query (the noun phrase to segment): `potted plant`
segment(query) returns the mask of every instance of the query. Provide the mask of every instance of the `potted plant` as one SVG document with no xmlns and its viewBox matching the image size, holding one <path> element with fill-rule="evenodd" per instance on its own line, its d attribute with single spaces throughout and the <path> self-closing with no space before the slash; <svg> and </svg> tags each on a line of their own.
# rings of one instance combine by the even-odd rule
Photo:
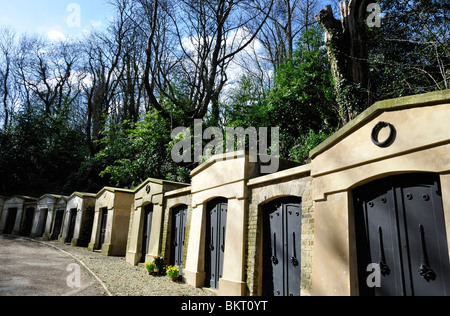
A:
<svg viewBox="0 0 450 316">
<path fill-rule="evenodd" d="M 160 275 L 164 273 L 163 272 L 164 258 L 160 255 L 153 257 L 153 263 L 155 266 L 155 272 Z"/>
<path fill-rule="evenodd" d="M 177 266 L 168 266 L 167 269 L 167 273 L 168 275 L 171 279 L 174 282 L 178 281 L 179 277 L 179 267 Z"/>
<path fill-rule="evenodd" d="M 152 261 L 152 263 L 148 263 L 148 261 L 145 265 L 145 266 L 147 270 L 149 275 L 153 275 L 155 272 L 155 265 Z"/>
</svg>

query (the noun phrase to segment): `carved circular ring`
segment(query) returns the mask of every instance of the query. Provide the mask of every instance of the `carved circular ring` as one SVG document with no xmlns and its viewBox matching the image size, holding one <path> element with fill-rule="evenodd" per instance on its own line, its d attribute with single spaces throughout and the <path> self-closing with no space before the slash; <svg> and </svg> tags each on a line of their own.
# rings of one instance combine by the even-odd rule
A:
<svg viewBox="0 0 450 316">
<path fill-rule="evenodd" d="M 384 148 L 389 146 L 393 140 L 395 136 L 395 129 L 393 125 L 389 123 L 385 122 L 379 122 L 374 128 L 371 135 L 372 141 L 376 146 Z M 379 133 L 382 129 L 388 127 L 389 127 L 390 131 L 388 138 L 384 141 L 380 142 L 378 139 Z"/>
<path fill-rule="evenodd" d="M 147 184 L 146 189 L 147 194 L 149 194 L 151 190 L 151 188 L 149 184 L 148 186 Z"/>
</svg>

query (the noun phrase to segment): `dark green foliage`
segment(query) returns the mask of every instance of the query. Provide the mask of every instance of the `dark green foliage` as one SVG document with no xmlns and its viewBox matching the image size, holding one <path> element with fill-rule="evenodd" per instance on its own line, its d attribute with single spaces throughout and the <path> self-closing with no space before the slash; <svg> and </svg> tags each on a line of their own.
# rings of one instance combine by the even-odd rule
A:
<svg viewBox="0 0 450 316">
<path fill-rule="evenodd" d="M 294 52 L 293 60 L 288 62 L 281 67 L 275 78 L 275 87 L 269 92 L 268 101 L 270 109 L 268 113 L 272 120 L 272 124 L 277 124 L 280 128 L 286 145 L 282 152 L 286 158 L 291 147 L 301 135 L 305 135 L 311 130 L 318 132 L 323 128 L 336 125 L 336 115 L 334 101 L 333 81 L 327 58 L 326 51 L 323 47 L 323 36 L 317 26 L 303 33 L 297 48 Z"/>
<path fill-rule="evenodd" d="M 78 187 L 71 185 L 70 180 L 72 175 L 78 171 L 87 154 L 87 148 L 83 134 L 79 130 L 68 123 L 67 111 L 62 110 L 58 113 L 52 116 L 29 107 L 14 117 L 11 125 L 6 129 L 0 131 L 0 170 L 1 184 L 0 191 L 3 196 L 16 193 L 40 196 L 45 192 L 70 194 Z"/>
<path fill-rule="evenodd" d="M 131 128 L 124 128 L 124 126 L 131 126 L 130 122 L 126 122 L 122 124 L 118 124 L 110 122 L 107 126 L 104 137 L 101 141 L 105 148 L 96 155 L 95 160 L 105 167 L 101 174 L 103 176 L 109 176 L 112 185 L 119 187 L 135 187 L 150 177 L 175 181 L 184 182 L 189 181 L 189 170 L 182 166 L 178 166 L 172 162 L 170 152 L 169 144 L 171 140 L 171 134 L 172 126 L 155 111 L 146 114 L 143 120 L 133 124 Z"/>
<path fill-rule="evenodd" d="M 310 129 L 309 133 L 301 135 L 300 137 L 296 139 L 294 145 L 290 151 L 289 158 L 294 161 L 301 163 L 310 163 L 309 155 L 310 151 L 319 145 L 335 132 L 328 132 L 321 130 L 317 133 Z"/>
<path fill-rule="evenodd" d="M 432 0 L 396 1 L 380 0 L 382 11 L 382 28 L 370 28 L 368 38 L 370 75 L 374 101 L 428 92 L 450 88 L 450 0 Z"/>
<path fill-rule="evenodd" d="M 165 99 L 164 93 L 155 96 L 163 109 L 164 116 L 156 112 L 142 86 L 142 75 L 138 67 L 145 64 L 143 43 L 147 41 L 147 34 L 143 37 L 129 38 L 126 47 L 135 49 L 136 71 L 126 73 L 131 80 L 117 84 L 108 101 L 100 100 L 101 107 L 95 102 L 107 92 L 102 80 L 108 69 L 99 56 L 78 51 L 70 68 L 71 75 L 78 74 L 76 78 L 71 77 L 63 89 L 58 90 L 58 104 L 43 104 L 20 76 L 20 68 L 13 64 L 14 84 L 10 81 L 8 122 L 5 128 L 0 130 L 0 195 L 25 194 L 39 196 L 45 193 L 57 193 L 70 194 L 76 191 L 98 192 L 104 185 L 133 188 L 149 177 L 185 182 L 190 182 L 190 171 L 197 167 L 198 163 L 174 163 L 170 152 L 174 143 L 171 137 L 172 130 L 178 126 L 193 127 L 193 115 L 186 115 L 188 109 L 200 106 L 190 103 L 190 93 L 198 82 L 181 80 L 175 66 L 161 85 L 178 101 Z M 401 0 L 397 1 L 379 0 L 382 11 L 381 28 L 367 26 L 365 21 L 359 21 L 358 30 L 362 31 L 367 57 L 369 87 L 343 80 L 339 89 L 343 93 L 337 97 L 321 25 L 310 26 L 301 35 L 292 55 L 277 66 L 274 75 L 258 78 L 249 70 L 240 80 L 235 88 L 225 96 L 214 94 L 208 105 L 209 114 L 203 115 L 203 130 L 211 126 L 219 127 L 225 136 L 226 127 L 280 127 L 280 157 L 303 163 L 309 162 L 309 152 L 327 138 L 345 122 L 378 100 L 450 88 L 450 0 Z M 121 108 L 128 97 L 142 105 L 131 114 Z M 97 73 L 95 85 L 88 87 L 92 76 L 85 74 L 88 65 L 95 66 L 94 60 L 100 64 L 91 69 Z M 32 83 L 39 74 L 25 67 L 28 82 Z M 110 72 L 118 76 L 124 69 L 119 61 Z M 0 71 L 6 68 L 0 55 Z M 109 51 L 118 43 L 112 41 Z M 344 113 L 345 109 L 350 109 L 351 115 Z M 44 63 L 47 55 L 41 54 Z"/>
<path fill-rule="evenodd" d="M 303 33 L 295 51 L 293 58 L 280 66 L 276 74 L 274 87 L 258 94 L 258 87 L 250 78 L 245 77 L 241 80 L 239 89 L 235 91 L 232 105 L 228 109 L 229 119 L 228 126 L 280 127 L 280 153 L 283 158 L 299 159 L 303 162 L 304 158 L 295 153 L 291 153 L 293 146 L 298 143 L 297 139 L 312 132 L 317 134 L 323 129 L 336 126 L 337 118 L 332 76 L 328 62 L 327 54 L 323 41 L 323 36 L 318 25 Z M 263 99 L 262 95 L 266 95 Z"/>
</svg>

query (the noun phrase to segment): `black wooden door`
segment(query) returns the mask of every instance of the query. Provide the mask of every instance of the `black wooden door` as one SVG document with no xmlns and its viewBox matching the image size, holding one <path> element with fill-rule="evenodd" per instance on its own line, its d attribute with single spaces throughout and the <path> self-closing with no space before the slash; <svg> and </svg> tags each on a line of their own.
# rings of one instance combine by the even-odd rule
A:
<svg viewBox="0 0 450 316">
<path fill-rule="evenodd" d="M 18 209 L 16 208 L 9 208 L 6 220 L 5 227 L 3 233 L 6 234 L 11 234 L 13 233 L 17 215 Z"/>
<path fill-rule="evenodd" d="M 24 221 L 22 235 L 25 236 L 30 236 L 32 229 L 33 222 L 34 218 L 34 213 L 35 209 L 33 208 L 27 208 L 25 212 L 25 216 Z"/>
<path fill-rule="evenodd" d="M 300 258 L 301 254 L 301 198 L 286 198 L 278 199 L 264 206 L 263 227 L 263 294 L 266 296 L 300 296 L 301 266 Z"/>
<path fill-rule="evenodd" d="M 450 294 L 450 265 L 439 176 L 432 174 L 410 174 L 385 178 L 354 190 L 355 216 L 355 225 L 360 295 L 395 296 L 421 296 L 434 295 L 441 296 Z M 369 276 L 370 272 L 378 273 L 379 283 L 373 282 L 368 282 L 368 278 L 377 278 L 376 274 Z M 375 265 L 376 269 L 371 270 L 368 265 Z"/>
<path fill-rule="evenodd" d="M 151 231 L 153 212 L 153 204 L 149 204 L 145 206 L 144 215 L 143 232 L 142 243 L 142 247 L 141 254 L 142 252 L 141 262 L 145 262 L 146 258 L 147 253 L 148 255 L 150 237 Z"/>
<path fill-rule="evenodd" d="M 71 209 L 70 213 L 69 222 L 69 228 L 67 236 L 65 242 L 67 243 L 71 243 L 74 236 L 76 223 L 77 213 L 77 209 Z"/>
<path fill-rule="evenodd" d="M 61 232 L 62 222 L 63 224 L 64 211 L 62 210 L 57 210 L 56 213 L 54 225 L 52 236 L 52 239 L 57 239 L 59 235 Z"/>
<path fill-rule="evenodd" d="M 38 231 L 38 236 L 41 237 L 44 235 L 46 227 L 46 224 L 48 216 L 48 209 L 45 209 L 41 211 L 41 216 L 43 216 L 42 225 L 39 232 Z"/>
<path fill-rule="evenodd" d="M 183 262 L 183 256 L 185 240 L 185 236 L 187 213 L 187 205 L 182 205 L 175 208 L 172 213 L 172 220 L 171 243 L 171 265 L 181 267 Z"/>
<path fill-rule="evenodd" d="M 223 270 L 223 263 L 225 247 L 225 241 L 227 218 L 227 199 L 219 198 L 208 203 L 207 207 L 205 253 L 205 286 L 217 289 L 219 285 L 219 280 L 222 276 Z"/>
<path fill-rule="evenodd" d="M 98 249 L 101 249 L 103 244 L 105 241 L 106 231 L 108 215 L 108 210 L 107 208 L 103 208 L 101 211 L 101 220 L 100 233 L 99 238 Z"/>
</svg>

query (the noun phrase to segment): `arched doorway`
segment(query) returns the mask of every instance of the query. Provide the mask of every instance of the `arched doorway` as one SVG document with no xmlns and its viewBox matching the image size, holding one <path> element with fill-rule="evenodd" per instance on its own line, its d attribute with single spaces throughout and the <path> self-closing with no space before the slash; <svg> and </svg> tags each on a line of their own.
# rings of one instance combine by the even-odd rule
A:
<svg viewBox="0 0 450 316">
<path fill-rule="evenodd" d="M 59 234 L 60 235 L 63 223 L 64 214 L 64 210 L 57 210 L 56 212 L 52 237 L 53 240 L 58 239 Z"/>
<path fill-rule="evenodd" d="M 295 197 L 288 197 L 275 200 L 263 206 L 263 296 L 300 296 L 301 266 L 301 224 L 302 226 L 301 198 Z"/>
<path fill-rule="evenodd" d="M 207 204 L 206 229 L 205 252 L 205 287 L 210 287 L 216 289 L 219 287 L 219 280 L 222 276 L 223 270 L 223 263 L 225 247 L 225 239 L 227 220 L 227 209 L 228 201 L 224 198 L 217 198 Z"/>
<path fill-rule="evenodd" d="M 69 213 L 69 228 L 68 233 L 66 237 L 65 243 L 72 243 L 72 239 L 74 238 L 76 224 L 77 216 L 78 209 L 74 208 L 75 209 L 71 209 Z"/>
<path fill-rule="evenodd" d="M 151 232 L 153 216 L 154 206 L 153 204 L 148 204 L 144 207 L 143 218 L 143 223 L 142 244 L 141 253 L 142 253 L 140 262 L 143 263 L 146 261 L 146 257 L 149 251 L 149 247 Z"/>
<path fill-rule="evenodd" d="M 4 234 L 13 234 L 18 210 L 17 208 L 10 208 L 7 210 L 7 214 L 5 226 L 3 233 Z"/>
<path fill-rule="evenodd" d="M 27 208 L 25 211 L 24 223 L 23 224 L 22 236 L 30 236 L 31 234 L 33 223 L 34 218 L 35 210 L 34 208 Z"/>
<path fill-rule="evenodd" d="M 414 173 L 389 177 L 369 183 L 354 190 L 354 207 L 359 289 L 360 295 L 389 296 L 441 296 L 450 294 L 450 268 L 448 248 L 439 174 Z"/>
<path fill-rule="evenodd" d="M 182 267 L 183 261 L 183 257 L 185 241 L 186 226 L 187 214 L 188 209 L 187 205 L 181 205 L 174 208 L 172 212 L 172 223 L 171 236 L 170 259 L 170 264 L 174 266 Z"/>
</svg>

